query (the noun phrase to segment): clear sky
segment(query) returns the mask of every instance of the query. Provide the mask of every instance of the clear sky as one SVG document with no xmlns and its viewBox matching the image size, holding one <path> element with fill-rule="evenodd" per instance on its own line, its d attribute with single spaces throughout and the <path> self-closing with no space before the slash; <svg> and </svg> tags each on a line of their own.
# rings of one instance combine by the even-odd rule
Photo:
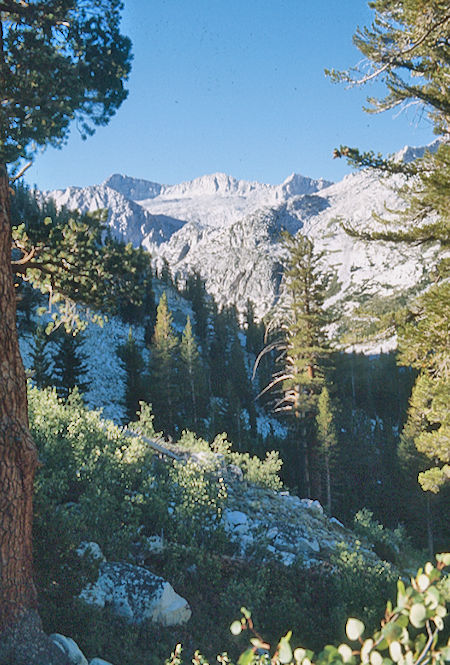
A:
<svg viewBox="0 0 450 665">
<path fill-rule="evenodd" d="M 277 184 L 293 172 L 337 181 L 350 171 L 344 161 L 331 159 L 333 148 L 341 144 L 384 152 L 394 152 L 405 145 L 424 145 L 433 139 L 431 125 L 416 112 L 367 115 L 362 109 L 366 96 L 382 91 L 378 84 L 350 90 L 332 83 L 324 74 L 324 68 L 346 69 L 363 58 L 351 42 L 356 27 L 368 24 L 373 16 L 365 0 L 125 0 L 122 29 L 133 41 L 134 63 L 128 84 L 129 96 L 107 127 L 98 129 L 94 137 L 82 142 L 74 126 L 68 144 L 60 150 L 50 149 L 37 157 L 27 176 L 27 181 L 43 189 L 96 184 L 117 172 L 169 185 L 218 171 L 243 179 Z"/>
</svg>

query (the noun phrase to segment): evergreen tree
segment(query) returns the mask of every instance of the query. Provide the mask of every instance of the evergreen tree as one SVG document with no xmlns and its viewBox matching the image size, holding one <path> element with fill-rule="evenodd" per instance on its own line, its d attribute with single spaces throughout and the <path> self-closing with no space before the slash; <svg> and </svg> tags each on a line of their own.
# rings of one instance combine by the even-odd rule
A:
<svg viewBox="0 0 450 665">
<path fill-rule="evenodd" d="M 177 375 L 179 342 L 172 324 L 173 318 L 168 306 L 167 293 L 163 292 L 157 308 L 157 316 L 151 348 L 149 390 L 150 398 L 155 416 L 156 430 L 161 429 L 170 434 L 175 434 L 179 403 L 179 384 Z"/>
<path fill-rule="evenodd" d="M 450 479 L 450 420 L 449 415 L 450 391 L 449 378 L 450 342 L 448 322 L 450 318 L 450 284 L 446 282 L 430 288 L 416 303 L 413 319 L 404 325 L 400 342 L 400 363 L 410 365 L 421 371 L 412 392 L 407 427 L 407 436 L 413 436 L 417 449 L 433 462 L 433 466 L 419 474 L 419 481 L 423 489 L 435 493 Z"/>
<path fill-rule="evenodd" d="M 56 336 L 57 350 L 53 359 L 54 365 L 54 382 L 59 396 L 66 399 L 76 386 L 82 394 L 90 385 L 82 381 L 82 377 L 87 373 L 86 357 L 82 349 L 83 337 L 81 331 L 76 335 L 61 328 Z"/>
<path fill-rule="evenodd" d="M 247 411 L 249 418 L 248 426 L 253 433 L 256 433 L 256 412 L 253 393 L 248 371 L 246 365 L 244 351 L 237 333 L 232 340 L 228 363 L 227 364 L 227 374 L 230 383 L 229 394 L 233 395 L 232 400 L 239 405 L 232 408 L 238 409 L 238 414 L 241 419 L 243 410 Z M 242 434 L 242 429 L 239 425 L 240 434 Z"/>
<path fill-rule="evenodd" d="M 71 122 L 75 119 L 84 136 L 92 134 L 96 126 L 106 125 L 127 95 L 124 83 L 130 70 L 132 44 L 120 32 L 121 0 L 36 0 L 32 2 L 9 0 L 1 4 L 0 29 L 0 60 L 2 103 L 0 107 L 0 294 L 0 354 L 2 359 L 0 374 L 0 429 L 4 434 L 1 457 L 2 478 L 0 502 L 3 507 L 0 526 L 0 547 L 2 558 L 9 565 L 0 567 L 0 658 L 16 665 L 27 664 L 36 659 L 38 653 L 47 653 L 49 665 L 61 657 L 54 645 L 43 636 L 37 611 L 37 601 L 32 570 L 32 501 L 34 477 L 38 464 L 37 451 L 28 428 L 26 381 L 17 338 L 15 291 L 11 269 L 11 223 L 9 166 L 21 158 L 30 158 L 38 149 L 49 145 L 60 146 L 67 140 Z M 49 272 L 70 272 L 73 264 L 54 257 L 34 262 L 34 270 L 48 277 Z M 20 258 L 13 257 L 13 271 L 23 276 L 36 257 L 36 247 L 23 248 L 16 243 Z M 97 282 L 101 282 L 102 276 L 97 274 Z"/>
<path fill-rule="evenodd" d="M 172 286 L 173 284 L 172 274 L 168 260 L 164 257 L 162 261 L 162 264 L 159 275 L 159 279 L 167 286 Z"/>
<path fill-rule="evenodd" d="M 280 352 L 278 362 L 282 366 L 262 393 L 274 388 L 281 388 L 281 393 L 274 405 L 275 411 L 281 412 L 286 411 L 294 416 L 293 425 L 298 442 L 299 452 L 299 467 L 303 483 L 303 491 L 309 496 L 318 491 L 319 481 L 311 477 L 313 458 L 315 451 L 315 418 L 317 411 L 318 398 L 324 382 L 323 371 L 324 360 L 327 354 L 327 343 L 324 327 L 327 320 L 323 308 L 324 294 L 328 280 L 327 276 L 322 274 L 320 267 L 321 255 L 315 255 L 312 242 L 306 237 L 300 234 L 294 237 L 285 232 L 284 237 L 284 245 L 288 253 L 288 264 L 285 274 L 286 303 L 281 313 L 272 321 L 272 326 L 281 330 L 282 337 L 266 347 L 262 354 L 275 348 Z"/>
<path fill-rule="evenodd" d="M 52 381 L 51 377 L 50 368 L 51 363 L 47 353 L 47 346 L 49 339 L 43 326 L 38 325 L 33 334 L 31 352 L 30 350 L 31 362 L 31 369 L 33 373 L 32 378 L 36 386 L 41 389 L 51 385 Z"/>
<path fill-rule="evenodd" d="M 405 208 L 379 232 L 362 234 L 365 238 L 419 243 L 438 242 L 443 249 L 450 243 L 450 89 L 448 83 L 450 72 L 450 53 L 449 40 L 450 16 L 447 2 L 423 2 L 419 0 L 375 0 L 371 4 L 376 14 L 374 24 L 356 32 L 355 43 L 368 60 L 371 72 L 330 72 L 334 78 L 360 84 L 379 77 L 385 84 L 389 93 L 382 99 L 369 99 L 375 113 L 414 101 L 423 106 L 442 141 L 435 153 L 426 152 L 423 158 L 408 165 L 345 146 L 335 151 L 336 157 L 345 156 L 356 166 L 366 166 L 390 173 L 400 172 L 406 175 L 406 183 L 399 191 L 406 203 Z M 450 340 L 438 320 L 440 309 L 448 315 L 448 259 L 444 255 L 438 269 L 437 282 L 419 302 L 419 308 L 409 314 L 414 323 L 406 324 L 400 332 L 400 343 L 403 347 L 403 362 L 408 362 L 423 372 L 413 391 L 405 436 L 413 436 L 416 446 L 438 464 L 419 475 L 419 482 L 424 490 L 436 493 L 450 479 L 448 424 L 441 406 L 448 398 L 447 391 Z M 419 415 L 424 408 L 423 420 Z"/>
<path fill-rule="evenodd" d="M 126 374 L 125 385 L 124 404 L 126 411 L 127 422 L 131 422 L 135 420 L 140 407 L 140 402 L 145 400 L 145 384 L 143 376 L 144 368 L 144 362 L 142 353 L 133 335 L 132 329 L 130 328 L 126 342 L 117 348 L 117 353 L 120 359 Z"/>
<path fill-rule="evenodd" d="M 245 323 L 246 347 L 247 351 L 256 355 L 261 351 L 264 345 L 264 329 L 262 324 L 258 324 L 255 320 L 254 304 L 249 300 L 247 302 L 245 314 Z"/>
<path fill-rule="evenodd" d="M 212 325 L 213 329 L 209 346 L 209 360 L 210 376 L 211 394 L 216 396 L 225 397 L 225 383 L 224 379 L 227 371 L 227 359 L 229 348 L 228 323 L 226 310 L 219 311 L 215 302 L 212 309 Z"/>
<path fill-rule="evenodd" d="M 187 298 L 191 301 L 193 311 L 195 315 L 195 331 L 198 338 L 203 345 L 206 342 L 208 330 L 209 309 L 207 303 L 207 297 L 205 284 L 198 272 L 194 272 L 187 276 L 185 293 Z"/>
<path fill-rule="evenodd" d="M 328 388 L 324 386 L 319 397 L 318 403 L 316 420 L 317 426 L 317 435 L 320 460 L 323 465 L 325 473 L 326 497 L 326 505 L 328 514 L 331 514 L 332 499 L 331 486 L 331 469 L 335 462 L 337 442 L 337 435 L 335 423 L 334 409 L 329 394 Z"/>
<path fill-rule="evenodd" d="M 204 373 L 197 344 L 193 332 L 190 318 L 188 315 L 185 327 L 183 331 L 180 346 L 180 384 L 181 398 L 183 406 L 183 421 L 185 425 L 198 431 L 199 420 L 200 416 L 204 409 L 206 386 Z"/>
</svg>

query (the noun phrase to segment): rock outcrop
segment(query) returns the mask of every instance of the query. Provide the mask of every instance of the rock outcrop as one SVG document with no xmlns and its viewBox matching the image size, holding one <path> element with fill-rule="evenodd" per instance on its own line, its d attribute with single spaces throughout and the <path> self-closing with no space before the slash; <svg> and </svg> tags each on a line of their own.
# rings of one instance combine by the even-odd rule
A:
<svg viewBox="0 0 450 665">
<path fill-rule="evenodd" d="M 85 587 L 79 596 L 87 603 L 101 607 L 108 606 L 116 614 L 136 624 L 149 620 L 168 626 L 183 624 L 189 620 L 191 612 L 187 601 L 176 593 L 171 585 L 162 578 L 155 575 L 145 568 L 127 563 L 115 562 L 103 562 L 100 567 L 99 576 L 96 582 Z"/>
</svg>

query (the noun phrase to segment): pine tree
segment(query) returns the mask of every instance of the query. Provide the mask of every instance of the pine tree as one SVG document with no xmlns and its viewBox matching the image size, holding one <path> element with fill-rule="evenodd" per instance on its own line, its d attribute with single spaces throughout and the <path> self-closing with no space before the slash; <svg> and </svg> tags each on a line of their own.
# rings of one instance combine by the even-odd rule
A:
<svg viewBox="0 0 450 665">
<path fill-rule="evenodd" d="M 140 402 L 145 400 L 145 384 L 143 374 L 145 365 L 141 351 L 133 335 L 131 327 L 130 328 L 126 342 L 117 348 L 117 353 L 120 359 L 126 374 L 125 383 L 125 392 L 123 401 L 126 411 L 126 422 L 131 422 L 136 420 L 136 416 L 140 408 Z"/>
<path fill-rule="evenodd" d="M 33 334 L 31 352 L 30 350 L 31 362 L 31 369 L 33 373 L 33 381 L 36 386 L 41 389 L 51 385 L 52 380 L 51 378 L 50 367 L 51 363 L 47 353 L 47 346 L 49 339 L 43 326 L 38 325 Z"/>
<path fill-rule="evenodd" d="M 225 397 L 225 387 L 224 376 L 226 376 L 227 366 L 227 359 L 229 348 L 229 342 L 227 314 L 224 308 L 219 312 L 215 302 L 212 308 L 212 330 L 209 348 L 209 360 L 210 376 L 211 394 L 220 397 Z"/>
<path fill-rule="evenodd" d="M 380 231 L 361 234 L 367 239 L 439 244 L 444 249 L 450 244 L 450 88 L 448 84 L 450 73 L 450 51 L 448 39 L 450 18 L 447 2 L 424 2 L 420 0 L 375 0 L 370 5 L 375 11 L 375 22 L 370 26 L 358 31 L 355 36 L 356 45 L 366 57 L 371 71 L 330 72 L 335 79 L 360 84 L 379 78 L 385 83 L 388 93 L 383 99 L 369 99 L 372 112 L 378 112 L 413 102 L 423 107 L 441 140 L 436 153 L 426 152 L 423 158 L 407 164 L 344 146 L 334 152 L 337 157 L 345 156 L 357 167 L 366 166 L 390 173 L 404 173 L 407 181 L 398 191 L 405 201 L 405 208 Z M 443 254 L 436 276 L 436 283 L 409 313 L 413 323 L 407 323 L 399 332 L 400 343 L 403 347 L 403 362 L 408 362 L 421 371 L 422 375 L 413 391 L 406 431 L 413 437 L 417 447 L 438 463 L 418 477 L 424 491 L 437 492 L 450 479 L 448 425 L 440 405 L 447 399 L 446 388 L 450 355 L 448 334 L 442 334 L 442 327 L 438 324 L 439 335 L 434 334 L 437 312 L 448 310 L 449 259 Z M 424 417 L 417 418 L 414 412 L 426 406 Z M 435 359 L 440 357 L 440 367 L 435 366 Z"/>
<path fill-rule="evenodd" d="M 255 321 L 255 316 L 254 305 L 249 299 L 247 302 L 245 314 L 245 323 L 246 347 L 247 351 L 256 355 L 261 351 L 264 345 L 264 329 L 263 325 L 259 324 Z"/>
<path fill-rule="evenodd" d="M 195 332 L 202 345 L 206 342 L 208 331 L 209 309 L 207 303 L 207 297 L 205 284 L 198 272 L 194 272 L 189 275 L 186 281 L 186 285 L 185 292 L 186 296 L 191 302 L 195 318 Z"/>
<path fill-rule="evenodd" d="M 179 405 L 179 384 L 177 374 L 179 342 L 172 324 L 173 318 L 168 306 L 167 295 L 164 291 L 158 305 L 156 323 L 151 348 L 149 388 L 150 399 L 155 414 L 156 430 L 161 429 L 170 434 L 174 434 L 176 430 L 177 412 Z"/>
<path fill-rule="evenodd" d="M 419 482 L 423 490 L 437 493 L 444 484 L 450 480 L 450 417 L 449 413 L 450 395 L 450 339 L 448 323 L 450 319 L 450 283 L 446 282 L 431 287 L 416 303 L 413 319 L 405 324 L 400 341 L 400 363 L 414 367 L 421 371 L 412 392 L 407 422 L 404 436 L 413 437 L 418 451 L 432 461 L 433 465 L 419 474 Z"/>
<path fill-rule="evenodd" d="M 273 388 L 281 388 L 281 394 L 275 402 L 274 410 L 280 412 L 288 412 L 294 417 L 293 424 L 299 447 L 299 467 L 303 483 L 303 490 L 308 496 L 317 491 L 319 483 L 311 475 L 315 444 L 315 418 L 317 411 L 318 398 L 324 382 L 323 366 L 327 351 L 327 343 L 325 331 L 326 317 L 323 307 L 324 295 L 329 276 L 323 274 L 320 267 L 321 255 L 315 255 L 312 241 L 300 234 L 294 237 L 285 232 L 284 245 L 288 254 L 288 265 L 285 272 L 286 303 L 283 309 L 271 323 L 272 327 L 281 331 L 282 337 L 278 338 L 264 349 L 261 355 L 275 348 L 280 352 L 278 360 L 281 367 L 263 393 Z"/>
<path fill-rule="evenodd" d="M 9 0 L 1 4 L 0 29 L 0 65 L 2 102 L 0 109 L 0 351 L 1 358 L 0 383 L 0 431 L 4 432 L 1 450 L 0 502 L 3 507 L 0 523 L 0 547 L 2 558 L 9 565 L 0 567 L 0 658 L 15 665 L 28 664 L 37 658 L 38 653 L 47 652 L 49 665 L 58 659 L 58 650 L 43 635 L 37 609 L 37 601 L 32 570 L 32 501 L 34 477 L 38 464 L 37 450 L 28 428 L 26 380 L 17 340 L 15 291 L 11 268 L 11 223 L 9 166 L 22 158 L 31 158 L 37 150 L 48 145 L 61 146 L 67 140 L 71 123 L 75 118 L 83 136 L 91 135 L 96 127 L 107 124 L 128 94 L 124 86 L 131 65 L 131 43 L 120 33 L 120 15 L 122 7 L 120 0 L 36 0 L 32 2 Z M 13 271 L 23 276 L 36 258 L 36 247 L 23 248 L 16 243 L 21 258 L 13 257 Z M 50 270 L 67 272 L 67 265 L 53 256 L 53 260 L 34 262 L 34 270 L 43 275 Z"/>
<path fill-rule="evenodd" d="M 53 359 L 54 365 L 54 384 L 56 387 L 58 395 L 66 399 L 76 386 L 82 394 L 88 389 L 89 384 L 82 381 L 82 377 L 87 373 L 86 356 L 82 349 L 82 344 L 84 340 L 82 333 L 80 332 L 76 335 L 63 329 L 59 329 L 57 336 L 57 350 Z"/>
<path fill-rule="evenodd" d="M 238 403 L 238 407 L 239 417 L 242 417 L 242 410 L 247 411 L 249 419 L 249 427 L 251 431 L 256 432 L 256 412 L 253 393 L 251 383 L 245 361 L 244 351 L 239 338 L 238 334 L 235 334 L 232 340 L 231 347 L 227 364 L 227 373 L 230 383 L 230 388 L 229 392 L 236 396 L 231 400 Z M 243 429 L 239 426 L 239 430 Z"/>
<path fill-rule="evenodd" d="M 334 411 L 327 386 L 324 386 L 319 397 L 317 409 L 318 409 L 316 418 L 317 428 L 318 450 L 319 456 L 325 472 L 326 498 L 326 505 L 328 514 L 331 514 L 332 499 L 331 486 L 331 469 L 335 462 L 337 442 L 337 436 Z"/>
<path fill-rule="evenodd" d="M 198 347 L 193 332 L 190 318 L 188 315 L 185 327 L 183 331 L 180 346 L 180 383 L 181 399 L 183 407 L 184 421 L 186 426 L 198 431 L 199 419 L 201 414 L 204 410 L 206 383 Z"/>
</svg>

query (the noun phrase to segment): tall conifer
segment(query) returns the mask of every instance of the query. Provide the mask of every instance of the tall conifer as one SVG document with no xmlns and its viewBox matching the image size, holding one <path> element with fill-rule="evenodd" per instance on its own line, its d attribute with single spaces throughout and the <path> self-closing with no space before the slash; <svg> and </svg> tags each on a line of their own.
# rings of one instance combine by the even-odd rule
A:
<svg viewBox="0 0 450 665">
<path fill-rule="evenodd" d="M 117 349 L 117 353 L 120 359 L 126 374 L 125 381 L 125 392 L 123 401 L 126 411 L 126 416 L 127 422 L 134 421 L 140 406 L 140 402 L 145 400 L 145 385 L 143 377 L 144 365 L 144 361 L 141 350 L 138 345 L 130 327 L 126 342 L 120 345 Z"/>
<path fill-rule="evenodd" d="M 167 294 L 163 292 L 157 308 L 157 316 L 151 348 L 149 390 L 150 397 L 155 415 L 156 429 L 162 429 L 168 433 L 174 434 L 177 412 L 179 404 L 179 386 L 177 374 L 179 342 L 172 324 L 173 318 L 168 305 Z"/>
<path fill-rule="evenodd" d="M 315 426 L 318 398 L 323 385 L 323 366 L 327 351 L 325 328 L 327 320 L 323 307 L 324 295 L 329 276 L 323 274 L 320 267 L 321 255 L 315 254 L 312 241 L 300 234 L 294 237 L 285 232 L 284 243 L 288 256 L 284 279 L 286 292 L 285 305 L 273 320 L 271 326 L 282 333 L 277 337 L 274 343 L 268 345 L 260 356 L 276 347 L 279 352 L 278 363 L 281 367 L 263 393 L 275 387 L 282 391 L 274 405 L 275 411 L 288 411 L 293 417 L 293 427 L 298 448 L 299 468 L 303 491 L 309 496 L 313 493 L 317 493 L 320 483 L 311 474 L 316 444 Z"/>
<path fill-rule="evenodd" d="M 186 426 L 191 427 L 197 430 L 200 416 L 205 398 L 206 384 L 204 373 L 197 344 L 193 332 L 190 318 L 188 315 L 185 327 L 183 331 L 180 346 L 180 385 L 181 397 L 183 405 L 184 417 Z"/>
<path fill-rule="evenodd" d="M 70 332 L 66 332 L 65 329 L 59 329 L 57 336 L 57 349 L 54 359 L 54 382 L 58 393 L 62 398 L 67 398 L 72 390 L 77 387 L 81 393 L 85 392 L 90 384 L 83 381 L 82 377 L 87 373 L 86 356 L 82 348 L 83 336 L 80 331 L 76 336 Z"/>
<path fill-rule="evenodd" d="M 31 357 L 31 369 L 33 373 L 33 381 L 38 388 L 44 388 L 51 385 L 50 361 L 47 348 L 49 338 L 42 325 L 38 325 L 33 333 L 32 344 L 30 355 Z"/>
<path fill-rule="evenodd" d="M 333 406 L 327 386 L 324 386 L 318 400 L 318 410 L 316 418 L 317 428 L 317 434 L 320 462 L 325 474 L 326 498 L 326 505 L 328 514 L 331 514 L 332 499 L 331 482 L 331 471 L 336 459 L 337 436 Z"/>
</svg>

